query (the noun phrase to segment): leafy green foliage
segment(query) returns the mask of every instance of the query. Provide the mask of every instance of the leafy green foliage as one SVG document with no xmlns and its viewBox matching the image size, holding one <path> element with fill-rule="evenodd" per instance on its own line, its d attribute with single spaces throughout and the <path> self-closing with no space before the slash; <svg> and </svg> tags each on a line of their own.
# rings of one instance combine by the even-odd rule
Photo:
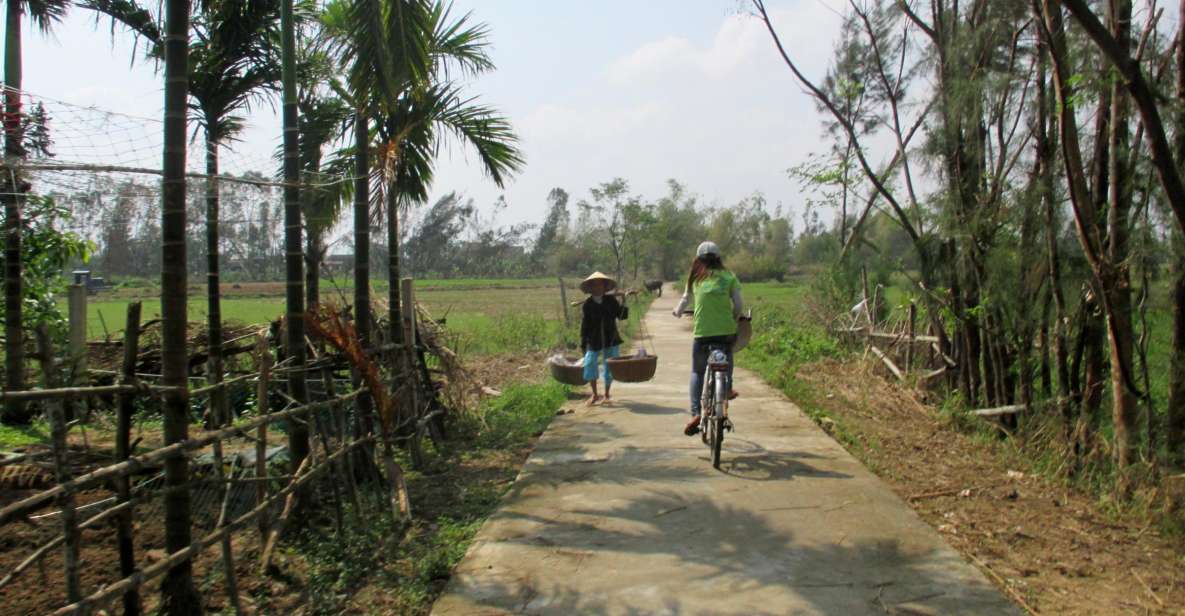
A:
<svg viewBox="0 0 1185 616">
<path fill-rule="evenodd" d="M 62 275 L 63 269 L 76 260 L 87 261 L 92 249 L 91 244 L 74 232 L 64 230 L 72 218 L 72 213 L 49 196 L 29 195 L 25 204 L 22 220 L 22 276 L 24 296 L 23 317 L 26 324 L 48 323 L 55 337 L 65 336 L 66 321 L 55 298 L 64 292 L 67 280 Z M 3 261 L 3 254 L 0 250 L 0 266 Z M 1 246 L 5 238 L 0 238 Z"/>
</svg>

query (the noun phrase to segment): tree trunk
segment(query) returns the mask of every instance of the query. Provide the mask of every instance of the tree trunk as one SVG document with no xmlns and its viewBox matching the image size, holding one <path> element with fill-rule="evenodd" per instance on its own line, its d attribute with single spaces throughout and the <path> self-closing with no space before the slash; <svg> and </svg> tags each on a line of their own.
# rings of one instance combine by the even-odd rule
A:
<svg viewBox="0 0 1185 616">
<path fill-rule="evenodd" d="M 222 344 L 223 340 L 220 300 L 220 256 L 219 241 L 220 201 L 218 176 L 219 164 L 216 128 L 219 119 L 206 115 L 206 192 L 207 286 L 208 346 L 207 375 L 209 384 L 213 385 L 222 382 L 223 370 Z M 208 427 L 220 426 L 229 420 L 226 393 L 224 389 L 216 389 L 209 394 L 209 416 L 204 424 Z"/>
<path fill-rule="evenodd" d="M 290 396 L 299 404 L 307 401 L 307 375 L 303 370 L 306 364 L 306 350 L 304 320 L 303 265 L 301 230 L 301 219 L 299 151 L 299 132 L 297 108 L 295 60 L 295 32 L 292 0 L 283 0 L 281 8 L 283 122 L 285 231 L 287 332 L 286 353 L 291 360 L 293 369 L 288 380 Z M 289 461 L 291 473 L 295 474 L 309 452 L 309 432 L 307 424 L 292 419 L 289 425 Z"/>
<path fill-rule="evenodd" d="M 1137 442 L 1138 399 L 1136 393 L 1134 363 L 1134 333 L 1130 276 L 1127 263 L 1130 256 L 1129 239 L 1130 212 L 1132 204 L 1131 175 L 1125 172 L 1130 150 L 1129 105 L 1123 84 L 1118 80 L 1112 80 L 1111 93 L 1109 144 L 1111 153 L 1109 174 L 1111 179 L 1108 198 L 1107 221 L 1108 233 L 1107 260 L 1111 275 L 1103 278 L 1103 292 L 1107 294 L 1107 310 L 1112 389 L 1112 415 L 1117 461 L 1121 470 L 1127 468 L 1134 460 L 1134 452 Z M 1130 27 L 1132 8 L 1130 0 L 1113 0 L 1107 4 L 1109 25 L 1118 43 L 1127 51 L 1131 46 Z"/>
<path fill-rule="evenodd" d="M 24 188 L 20 173 L 13 169 L 6 169 L 0 185 L 4 194 L 5 222 L 5 390 L 16 391 L 25 389 L 24 338 L 22 315 L 22 227 L 21 216 Z M 22 62 L 21 20 L 23 3 L 10 0 L 6 5 L 5 70 L 5 157 L 11 159 L 19 159 L 23 156 L 21 114 Z M 2 419 L 5 424 L 27 424 L 32 418 L 28 405 L 17 401 L 7 401 L 4 406 Z"/>
<path fill-rule="evenodd" d="M 1173 292 L 1173 333 L 1169 391 L 1167 431 L 1165 440 L 1169 459 L 1173 465 L 1185 466 L 1185 259 L 1180 248 L 1178 248 L 1175 266 Z"/>
<path fill-rule="evenodd" d="M 371 349 L 371 303 L 369 282 L 370 278 L 370 223 L 369 206 L 370 198 L 369 135 L 365 110 L 358 110 L 355 116 L 355 167 L 354 210 L 354 306 L 355 326 L 360 344 L 368 353 Z M 365 393 L 357 399 L 359 422 L 356 426 L 366 434 L 374 434 L 373 415 L 373 397 Z M 371 468 L 373 457 L 358 460 L 356 468 Z M 361 449 L 369 451 L 369 446 Z"/>
<path fill-rule="evenodd" d="M 307 228 L 306 250 L 304 255 L 306 267 L 305 276 L 306 308 L 308 312 L 314 312 L 320 304 L 319 288 L 320 266 L 322 255 L 322 233 L 314 224 L 308 223 Z"/>
<path fill-rule="evenodd" d="M 1173 331 L 1167 415 L 1166 446 L 1170 463 L 1179 466 L 1185 466 L 1185 234 L 1175 230 L 1175 256 L 1173 296 Z M 1177 110 L 1174 149 L 1178 160 L 1185 160 L 1185 44 L 1178 44 L 1175 49 Z M 1185 0 L 1180 0 L 1178 12 L 1178 42 L 1185 39 Z"/>
<path fill-rule="evenodd" d="M 402 344 L 404 340 L 402 323 L 400 281 L 400 245 L 398 199 L 396 183 L 392 177 L 388 182 L 386 197 L 387 231 L 388 265 L 388 313 L 390 342 L 397 344 Z M 395 354 L 402 356 L 401 351 Z"/>
<path fill-rule="evenodd" d="M 1085 451 L 1089 444 L 1088 439 L 1096 424 L 1102 404 L 1105 385 L 1106 361 L 1104 355 L 1104 318 L 1094 300 L 1086 301 L 1081 335 L 1083 348 L 1085 355 L 1085 369 L 1084 382 L 1080 391 L 1082 403 L 1079 411 L 1077 433 L 1081 452 Z"/>
<path fill-rule="evenodd" d="M 161 326 L 163 384 L 172 388 L 164 394 L 164 433 L 166 445 L 188 440 L 189 410 L 186 327 L 187 323 L 186 172 L 189 4 L 187 0 L 166 0 L 166 18 L 164 129 L 162 223 Z M 188 489 L 188 457 L 178 456 L 165 461 L 165 479 L 168 490 L 164 493 L 166 550 L 171 554 L 191 545 L 190 493 Z M 202 613 L 202 600 L 192 581 L 192 561 L 186 559 L 169 570 L 162 583 L 162 612 L 171 616 L 188 616 Z"/>
<path fill-rule="evenodd" d="M 1039 369 L 1041 382 L 1041 395 L 1047 399 L 1053 397 L 1053 383 L 1050 350 L 1052 346 L 1049 323 L 1050 322 L 1052 302 L 1050 300 L 1050 295 L 1047 293 L 1043 295 L 1041 316 L 1039 321 L 1038 340 L 1038 345 L 1040 349 L 1040 365 Z"/>
</svg>

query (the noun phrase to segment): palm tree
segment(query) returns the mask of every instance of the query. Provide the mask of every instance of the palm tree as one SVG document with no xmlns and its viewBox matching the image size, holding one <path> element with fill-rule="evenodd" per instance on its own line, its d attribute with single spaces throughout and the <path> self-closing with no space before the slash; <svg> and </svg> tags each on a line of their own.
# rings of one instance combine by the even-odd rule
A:
<svg viewBox="0 0 1185 616">
<path fill-rule="evenodd" d="M 391 71 L 392 89 L 382 107 L 384 112 L 378 122 L 383 164 L 389 255 L 389 319 L 392 341 L 401 342 L 399 218 L 400 209 L 426 200 L 433 177 L 433 164 L 442 141 L 453 137 L 474 149 L 485 171 L 498 186 L 502 186 L 508 175 L 518 170 L 524 161 L 516 145 L 517 139 L 508 121 L 495 110 L 464 96 L 461 88 L 448 79 L 454 71 L 471 76 L 493 69 L 494 65 L 487 54 L 487 27 L 483 24 L 470 25 L 468 15 L 452 20 L 449 5 L 436 0 L 428 8 L 426 28 L 428 33 L 427 48 L 429 61 L 423 73 Z M 400 33 L 394 30 L 388 38 L 393 52 L 404 47 L 394 36 Z"/>
<path fill-rule="evenodd" d="M 325 149 L 340 138 L 348 126 L 352 108 L 339 93 L 343 89 L 336 78 L 332 58 L 323 48 L 329 40 L 321 33 L 315 33 L 303 42 L 298 54 L 298 70 L 299 154 L 302 183 L 301 200 L 306 232 L 305 265 L 306 306 L 310 312 L 318 306 L 320 299 L 319 287 L 320 267 L 327 249 L 324 243 L 324 234 L 337 223 L 342 211 L 342 205 L 349 197 L 351 188 L 344 180 L 352 171 L 352 152 L 340 152 L 325 162 Z M 327 83 L 331 85 L 327 90 L 323 85 Z"/>
<path fill-rule="evenodd" d="M 219 148 L 242 130 L 243 124 L 239 112 L 248 109 L 274 87 L 279 76 L 273 43 L 280 10 L 280 0 L 212 0 L 199 5 L 190 22 L 195 35 L 189 50 L 189 105 L 194 121 L 204 132 L 206 148 L 206 201 L 208 356 L 208 375 L 211 383 L 221 382 L 223 373 L 221 309 L 219 276 L 220 246 Z M 147 10 L 132 1 L 110 0 L 86 0 L 83 6 L 107 15 L 128 27 L 149 42 L 148 56 L 158 60 L 163 54 L 163 40 L 159 29 Z M 220 423 L 228 420 L 225 391 L 217 389 L 210 398 L 213 421 Z"/>
<path fill-rule="evenodd" d="M 420 0 L 360 0 L 349 5 L 340 1 L 329 5 L 323 18 L 346 75 L 347 95 L 355 108 L 355 145 L 357 184 L 355 195 L 355 309 L 360 336 L 369 344 L 369 224 L 374 209 L 386 207 L 389 255 L 389 310 L 390 338 L 397 343 L 402 340 L 399 283 L 399 208 L 426 199 L 433 172 L 433 163 L 442 141 L 453 136 L 474 147 L 487 172 L 499 184 L 523 163 L 508 122 L 491 109 L 477 104 L 447 79 L 452 71 L 475 74 L 493 67 L 485 51 L 485 26 L 469 27 L 467 17 L 451 20 L 447 4 Z M 375 180 L 382 190 L 374 202 L 369 199 L 372 151 L 377 154 Z M 371 121 L 377 130 L 370 132 Z"/>
<path fill-rule="evenodd" d="M 17 170 L 6 170 L 0 183 L 0 190 L 3 194 L 5 214 L 5 389 L 15 391 L 25 389 L 24 343 L 22 308 L 23 289 L 21 260 L 22 254 L 21 245 L 23 194 L 27 189 Z M 27 12 L 33 23 L 44 33 L 48 33 L 53 23 L 61 20 L 70 4 L 69 0 L 7 0 L 4 72 L 5 102 L 5 157 L 11 160 L 24 158 L 21 91 L 23 87 L 22 16 Z M 5 403 L 1 418 L 8 424 L 27 424 L 31 418 L 27 405 L 11 401 Z"/>
<path fill-rule="evenodd" d="M 320 300 L 319 284 L 320 268 L 327 249 L 324 243 L 325 233 L 330 230 L 340 217 L 342 204 L 345 200 L 346 188 L 339 180 L 347 175 L 346 158 L 337 158 L 323 164 L 324 149 L 340 136 L 350 117 L 350 108 L 339 97 L 315 95 L 307 98 L 303 97 L 298 103 L 300 131 L 300 160 L 302 179 L 301 201 L 306 233 L 305 266 L 306 305 L 309 310 L 316 308 Z"/>
<path fill-rule="evenodd" d="M 161 310 L 162 314 L 162 368 L 164 385 L 171 387 L 164 400 L 164 433 L 167 444 L 188 440 L 189 411 L 187 387 L 188 373 L 186 340 L 187 306 L 186 235 L 186 126 L 189 17 L 188 0 L 165 0 L 165 26 L 168 36 L 163 49 L 165 90 L 163 158 Z M 166 483 L 169 487 L 164 497 L 166 549 L 171 554 L 191 545 L 190 492 L 188 488 L 188 458 L 178 455 L 165 461 Z M 170 616 L 184 616 L 202 614 L 202 604 L 192 580 L 192 561 L 186 560 L 169 569 L 162 583 L 162 608 Z"/>
<path fill-rule="evenodd" d="M 296 80 L 295 21 L 293 0 L 282 0 L 281 21 L 282 109 L 284 159 L 283 163 L 286 270 L 286 353 L 292 362 L 294 370 L 293 375 L 288 381 L 290 396 L 299 404 L 307 401 L 307 376 L 303 371 L 306 361 L 304 317 L 305 305 L 304 297 L 301 228 L 299 137 Z M 289 462 L 294 475 L 298 472 L 301 464 L 309 453 L 309 429 L 304 422 L 293 419 L 288 426 Z"/>
</svg>

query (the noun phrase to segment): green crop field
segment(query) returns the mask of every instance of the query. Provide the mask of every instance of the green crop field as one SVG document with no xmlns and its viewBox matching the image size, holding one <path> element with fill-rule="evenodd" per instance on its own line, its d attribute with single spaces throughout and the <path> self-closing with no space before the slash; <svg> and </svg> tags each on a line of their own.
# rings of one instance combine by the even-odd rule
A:
<svg viewBox="0 0 1185 616">
<path fill-rule="evenodd" d="M 546 350 L 575 342 L 579 317 L 579 307 L 568 308 L 573 323 L 565 327 L 558 283 L 553 279 L 496 280 L 453 279 L 416 281 L 416 299 L 435 319 L 444 321 L 456 350 L 468 356 Z M 122 288 L 88 298 L 88 338 L 96 340 L 121 337 L 128 303 L 137 300 L 143 302 L 142 321 L 160 318 L 160 303 L 158 293 L 148 285 Z M 239 285 L 228 285 L 221 304 L 224 323 L 263 326 L 281 316 L 285 309 L 282 283 L 243 283 Z M 347 305 L 352 299 L 352 290 L 339 281 L 323 280 L 321 288 L 322 302 Z M 203 285 L 195 284 L 190 286 L 189 321 L 196 326 L 205 322 L 207 314 Z M 373 299 L 381 304 L 386 299 L 387 285 L 376 280 L 372 285 Z M 569 302 L 584 296 L 574 287 L 567 290 Z"/>
</svg>

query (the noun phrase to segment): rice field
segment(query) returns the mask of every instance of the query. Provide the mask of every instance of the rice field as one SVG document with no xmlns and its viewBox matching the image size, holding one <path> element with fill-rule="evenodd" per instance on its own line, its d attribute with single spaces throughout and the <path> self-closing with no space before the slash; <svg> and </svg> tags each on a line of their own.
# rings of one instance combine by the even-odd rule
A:
<svg viewBox="0 0 1185 616">
<path fill-rule="evenodd" d="M 436 320 L 442 320 L 453 338 L 452 344 L 462 355 L 480 355 L 547 350 L 578 342 L 579 307 L 568 308 L 572 323 L 566 325 L 557 281 L 552 279 L 496 280 L 451 279 L 452 280 L 416 280 L 416 299 Z M 152 287 L 119 288 L 88 298 L 88 337 L 93 340 L 115 339 L 122 335 L 127 304 L 132 301 L 142 301 L 142 321 L 160 318 L 160 300 Z M 263 326 L 281 316 L 285 309 L 282 283 L 244 283 L 226 286 L 222 303 L 223 320 L 227 323 Z M 207 315 L 204 284 L 191 285 L 188 320 L 196 325 L 205 322 Z M 343 304 L 352 301 L 352 288 L 344 286 L 342 281 L 323 280 L 321 286 L 322 302 Z M 372 295 L 377 303 L 386 299 L 386 281 L 372 283 Z M 570 302 L 584 297 L 571 281 L 566 293 Z"/>
</svg>

